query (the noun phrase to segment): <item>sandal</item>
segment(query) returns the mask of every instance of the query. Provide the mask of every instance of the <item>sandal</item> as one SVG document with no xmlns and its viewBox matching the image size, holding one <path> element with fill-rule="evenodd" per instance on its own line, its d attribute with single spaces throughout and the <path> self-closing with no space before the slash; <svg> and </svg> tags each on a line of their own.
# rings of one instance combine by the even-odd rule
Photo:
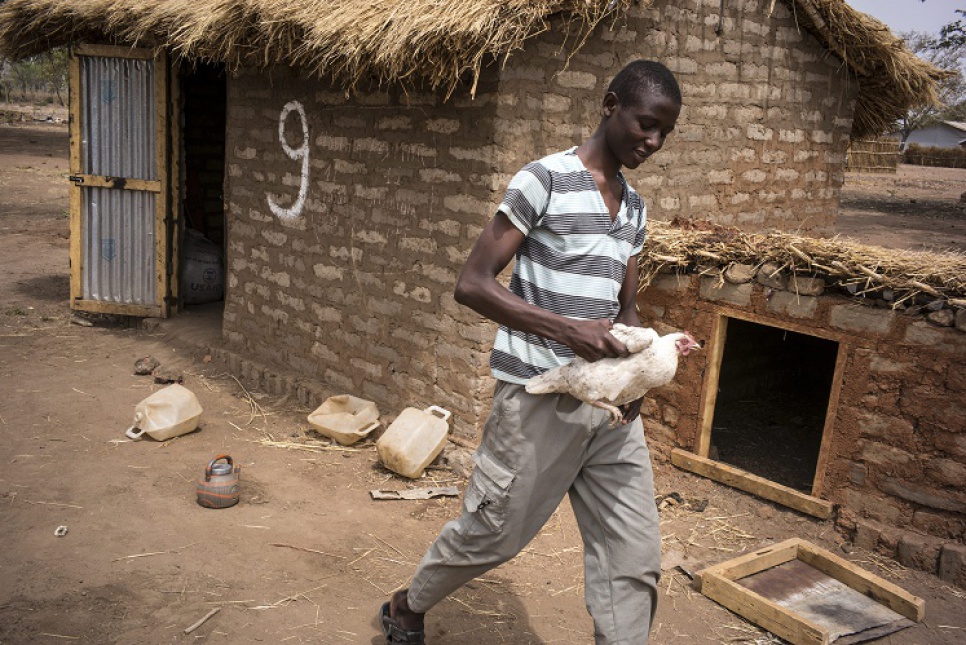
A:
<svg viewBox="0 0 966 645">
<path fill-rule="evenodd" d="M 380 621 L 387 645 L 424 645 L 425 641 L 424 637 L 425 633 L 423 630 L 413 631 L 407 631 L 400 628 L 395 619 L 390 616 L 390 602 L 385 602 L 382 606 L 380 612 Z"/>
</svg>

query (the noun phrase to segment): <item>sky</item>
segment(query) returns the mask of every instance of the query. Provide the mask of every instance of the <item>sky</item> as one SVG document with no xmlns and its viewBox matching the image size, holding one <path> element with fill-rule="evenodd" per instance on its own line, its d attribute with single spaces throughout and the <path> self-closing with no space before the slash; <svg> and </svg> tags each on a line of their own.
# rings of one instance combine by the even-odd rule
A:
<svg viewBox="0 0 966 645">
<path fill-rule="evenodd" d="M 893 33 L 912 31 L 918 31 L 937 34 L 942 26 L 961 17 L 955 13 L 955 9 L 966 9 L 966 1 L 962 0 L 912 0 L 846 0 L 848 4 L 857 10 L 871 15 L 888 25 Z"/>
</svg>

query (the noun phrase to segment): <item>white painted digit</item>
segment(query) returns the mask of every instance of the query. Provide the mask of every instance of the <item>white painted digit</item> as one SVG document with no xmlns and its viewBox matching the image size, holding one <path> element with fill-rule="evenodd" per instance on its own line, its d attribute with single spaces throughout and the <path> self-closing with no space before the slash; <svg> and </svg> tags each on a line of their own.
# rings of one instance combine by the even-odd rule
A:
<svg viewBox="0 0 966 645">
<path fill-rule="evenodd" d="M 308 126 L 305 112 L 301 103 L 297 101 L 291 101 L 284 106 L 279 116 L 279 139 L 283 150 L 290 159 L 302 162 L 300 187 L 298 196 L 294 204 L 288 208 L 280 207 L 275 201 L 275 196 L 271 194 L 267 195 L 268 204 L 273 213 L 280 218 L 295 218 L 299 217 L 306 198 L 309 178 L 309 147 L 310 143 Z M 298 148 L 294 149 L 288 144 L 285 134 L 285 126 L 287 117 L 293 110 L 298 112 L 301 122 L 303 140 Z"/>
</svg>

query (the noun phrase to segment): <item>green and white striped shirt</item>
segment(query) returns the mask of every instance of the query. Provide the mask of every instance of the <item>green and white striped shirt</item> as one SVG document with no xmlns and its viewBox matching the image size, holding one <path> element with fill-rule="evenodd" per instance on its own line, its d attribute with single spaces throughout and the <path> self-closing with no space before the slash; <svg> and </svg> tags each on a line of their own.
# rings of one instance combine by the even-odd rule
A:
<svg viewBox="0 0 966 645">
<path fill-rule="evenodd" d="M 619 173 L 623 189 L 619 212 L 613 222 L 595 181 L 572 148 L 526 165 L 511 180 L 499 210 L 526 236 L 516 255 L 510 290 L 531 304 L 573 319 L 613 319 L 620 311 L 619 295 L 629 258 L 641 251 L 645 237 L 646 208 L 642 200 Z M 574 356 L 573 351 L 560 343 L 500 325 L 490 360 L 493 377 L 522 385 L 530 378 L 552 368 L 570 363 Z"/>
</svg>

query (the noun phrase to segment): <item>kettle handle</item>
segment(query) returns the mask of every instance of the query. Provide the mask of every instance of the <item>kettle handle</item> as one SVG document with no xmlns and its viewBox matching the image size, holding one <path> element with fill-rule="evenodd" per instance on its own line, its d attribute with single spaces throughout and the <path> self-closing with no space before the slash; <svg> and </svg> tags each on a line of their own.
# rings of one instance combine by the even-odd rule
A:
<svg viewBox="0 0 966 645">
<path fill-rule="evenodd" d="M 208 464 L 205 471 L 205 481 L 210 481 L 212 474 L 212 469 L 215 463 L 221 459 L 225 459 L 229 466 L 233 466 L 233 460 L 229 455 L 225 454 L 220 454 L 211 460 Z"/>
<path fill-rule="evenodd" d="M 424 411 L 432 413 L 439 413 L 439 415 L 443 421 L 447 421 L 451 416 L 451 412 L 440 407 L 435 405 L 431 405 Z"/>
</svg>

